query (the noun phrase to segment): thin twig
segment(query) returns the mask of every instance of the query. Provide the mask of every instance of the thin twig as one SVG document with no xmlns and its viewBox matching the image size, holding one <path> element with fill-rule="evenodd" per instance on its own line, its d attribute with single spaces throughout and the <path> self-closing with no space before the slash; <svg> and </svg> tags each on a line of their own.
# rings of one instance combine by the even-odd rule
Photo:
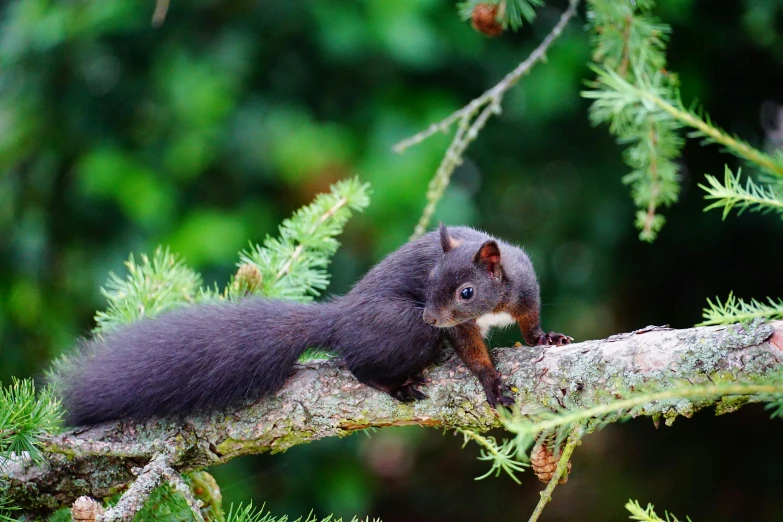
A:
<svg viewBox="0 0 783 522">
<path fill-rule="evenodd" d="M 166 466 L 163 471 L 163 475 L 168 481 L 170 485 L 184 497 L 188 505 L 191 509 L 197 522 L 205 522 L 204 518 L 201 512 L 201 502 L 195 498 L 188 484 L 182 479 L 181 475 L 170 467 Z"/>
<path fill-rule="evenodd" d="M 695 129 L 714 142 L 724 146 L 738 156 L 777 176 L 783 176 L 783 165 L 780 160 L 753 147 L 743 141 L 731 136 L 721 129 L 713 126 L 686 110 L 678 108 L 654 93 L 632 86 L 635 91 L 642 97 L 647 99 L 682 123 Z"/>
<path fill-rule="evenodd" d="M 475 139 L 492 114 L 498 114 L 501 109 L 501 103 L 506 92 L 537 63 L 544 60 L 547 50 L 560 35 L 568 22 L 575 13 L 579 0 L 572 0 L 569 7 L 552 30 L 529 56 L 512 71 L 505 76 L 500 82 L 464 107 L 438 123 L 430 125 L 427 129 L 395 145 L 394 150 L 399 153 L 411 146 L 419 143 L 439 131 L 447 131 L 453 123 L 459 121 L 459 126 L 429 186 L 426 206 L 410 239 L 414 239 L 422 235 L 428 227 L 433 214 L 449 183 L 454 170 L 462 163 L 462 155 L 470 143 Z"/>
<path fill-rule="evenodd" d="M 167 453 L 159 453 L 144 467 L 138 476 L 123 494 L 117 504 L 96 519 L 96 522 L 129 522 L 142 507 L 154 489 L 161 483 L 171 458 Z"/>
<path fill-rule="evenodd" d="M 558 22 L 552 30 L 531 54 L 513 70 L 506 75 L 500 82 L 464 107 L 439 122 L 431 124 L 428 128 L 415 135 L 396 144 L 392 149 L 396 152 L 402 152 L 406 149 L 423 141 L 439 131 L 446 131 L 458 120 L 465 117 L 469 119 L 483 106 L 493 100 L 500 102 L 504 94 L 539 61 L 545 60 L 546 52 L 551 45 L 561 34 L 565 26 L 575 13 L 580 0 L 572 0 L 569 7 L 563 14 Z"/>
<path fill-rule="evenodd" d="M 528 522 L 536 522 L 540 516 L 545 506 L 551 501 L 552 493 L 559 483 L 560 479 L 566 471 L 575 447 L 580 443 L 583 432 L 583 428 L 578 425 L 571 433 L 563 449 L 559 460 L 555 470 L 545 490 L 541 493 L 541 497 L 534 511 Z"/>
<path fill-rule="evenodd" d="M 157 0 L 155 3 L 155 10 L 152 14 L 152 27 L 160 27 L 166 20 L 166 15 L 169 11 L 169 0 Z"/>
<path fill-rule="evenodd" d="M 167 13 L 169 6 L 169 0 L 157 0 L 154 11 L 152 21 L 152 26 L 156 28 L 160 27 L 164 23 Z"/>
<path fill-rule="evenodd" d="M 652 187 L 650 191 L 650 198 L 643 228 L 642 237 L 651 237 L 653 225 L 655 219 L 656 207 L 657 205 L 656 200 L 660 192 L 660 182 L 658 174 L 657 156 L 653 153 L 650 158 L 650 169 L 651 183 Z M 650 150 L 654 152 L 657 141 L 657 136 L 655 130 L 653 119 L 649 123 L 649 136 L 651 144 Z"/>
<path fill-rule="evenodd" d="M 428 202 L 412 234 L 411 239 L 419 237 L 425 233 L 437 205 L 449 183 L 451 175 L 456 168 L 462 161 L 462 155 L 470 140 L 463 139 L 463 136 L 470 131 L 469 120 L 467 116 L 461 119 L 456 133 L 444 155 L 434 177 L 429 183 L 428 190 L 426 197 Z"/>
</svg>

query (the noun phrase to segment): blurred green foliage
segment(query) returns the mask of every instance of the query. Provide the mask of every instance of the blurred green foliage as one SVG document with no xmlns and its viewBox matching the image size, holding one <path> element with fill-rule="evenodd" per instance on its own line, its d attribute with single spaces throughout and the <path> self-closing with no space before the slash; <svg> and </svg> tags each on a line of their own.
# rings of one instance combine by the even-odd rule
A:
<svg viewBox="0 0 783 522">
<path fill-rule="evenodd" d="M 237 251 L 275 231 L 280 221 L 336 180 L 356 175 L 373 185 L 373 205 L 349 223 L 332 266 L 332 292 L 342 293 L 373 263 L 407 240 L 423 206 L 426 188 L 449 138 L 438 136 L 397 156 L 390 146 L 469 102 L 527 56 L 554 23 L 566 2 L 549 1 L 521 31 L 488 41 L 459 19 L 454 2 L 431 0 L 173 1 L 164 25 L 151 28 L 153 4 L 128 0 L 10 0 L 0 10 L 0 380 L 40 374 L 50 360 L 95 326 L 91 317 L 106 304 L 99 291 L 111 270 L 121 275 L 129 253 L 151 253 L 158 244 L 168 245 L 211 283 L 225 284 L 234 270 Z M 474 225 L 527 247 L 542 283 L 544 327 L 586 339 L 652 324 L 691 325 L 699 320 L 705 296 L 736 294 L 745 298 L 783 294 L 775 245 L 783 235 L 783 224 L 774 216 L 747 215 L 721 223 L 719 214 L 702 214 L 702 173 L 721 173 L 726 159 L 718 150 L 687 143 L 681 165 L 682 201 L 667 213 L 667 226 L 653 246 L 638 243 L 619 149 L 605 129 L 591 129 L 580 93 L 588 76 L 589 38 L 580 23 L 572 23 L 541 65 L 507 95 L 502 112 L 470 148 L 434 218 L 446 223 Z M 507 480 L 472 482 L 485 469 L 456 439 L 427 430 L 403 429 L 298 447 L 285 454 L 244 459 L 214 470 L 228 504 L 251 499 L 278 514 L 306 515 L 309 510 L 346 516 L 365 513 L 386 520 L 491 520 L 532 511 L 539 485 L 523 474 L 522 488 Z M 559 489 L 546 515 L 551 520 L 624 518 L 623 502 L 638 497 L 699 520 L 778 520 L 783 514 L 773 479 L 783 457 L 776 449 L 780 428 L 752 411 L 718 419 L 701 417 L 655 433 L 646 423 L 613 428 L 587 439 L 577 454 L 571 481 Z M 668 65 L 679 74 L 684 99 L 699 98 L 718 124 L 758 146 L 773 140 L 758 118 L 763 102 L 779 103 L 783 72 L 782 3 L 778 0 L 737 0 L 721 3 L 663 0 L 654 12 L 673 27 Z M 517 341 L 517 332 L 495 333 L 495 345 Z M 742 448 L 747 456 L 726 462 L 724 454 Z M 751 472 L 758 477 L 752 490 L 744 478 Z"/>
</svg>

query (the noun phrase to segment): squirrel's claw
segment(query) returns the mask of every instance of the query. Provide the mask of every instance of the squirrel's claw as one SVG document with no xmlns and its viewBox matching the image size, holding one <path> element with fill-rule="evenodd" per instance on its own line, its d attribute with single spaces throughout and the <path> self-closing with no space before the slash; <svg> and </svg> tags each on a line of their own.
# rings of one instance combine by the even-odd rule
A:
<svg viewBox="0 0 783 522">
<path fill-rule="evenodd" d="M 502 381 L 498 372 L 494 380 L 487 386 L 485 386 L 485 390 L 487 401 L 493 409 L 497 409 L 498 404 L 507 407 L 513 406 L 515 403 L 514 399 L 503 394 L 501 387 Z"/>
<path fill-rule="evenodd" d="M 539 340 L 537 344 L 540 345 L 552 345 L 559 346 L 569 344 L 574 340 L 572 337 L 559 333 L 554 332 L 550 332 L 542 335 Z"/>
</svg>

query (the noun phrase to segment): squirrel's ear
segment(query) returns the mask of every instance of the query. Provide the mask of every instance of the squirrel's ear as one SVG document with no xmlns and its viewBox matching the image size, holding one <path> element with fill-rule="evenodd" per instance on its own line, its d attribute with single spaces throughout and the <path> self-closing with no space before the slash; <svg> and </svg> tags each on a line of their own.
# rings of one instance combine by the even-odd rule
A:
<svg viewBox="0 0 783 522">
<path fill-rule="evenodd" d="M 483 265 L 491 275 L 498 275 L 499 269 L 499 265 L 501 257 L 499 248 L 495 240 L 486 240 L 481 246 L 475 256 L 474 261 L 478 264 Z"/>
<path fill-rule="evenodd" d="M 441 223 L 439 225 L 440 243 L 445 254 L 460 244 L 460 243 L 450 236 L 446 227 Z"/>
</svg>

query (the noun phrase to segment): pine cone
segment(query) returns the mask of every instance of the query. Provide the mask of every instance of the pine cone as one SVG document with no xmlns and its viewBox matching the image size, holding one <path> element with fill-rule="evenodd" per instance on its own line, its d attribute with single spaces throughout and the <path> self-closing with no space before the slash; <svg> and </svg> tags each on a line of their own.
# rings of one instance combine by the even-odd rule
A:
<svg viewBox="0 0 783 522">
<path fill-rule="evenodd" d="M 72 519 L 75 521 L 85 521 L 94 522 L 97 516 L 104 514 L 104 510 L 100 503 L 87 496 L 81 496 L 74 502 L 71 509 Z"/>
<path fill-rule="evenodd" d="M 262 274 L 257 266 L 252 263 L 245 263 L 239 267 L 234 280 L 234 284 L 237 289 L 241 288 L 245 288 L 247 293 L 254 293 L 261 289 L 263 278 Z"/>
<path fill-rule="evenodd" d="M 499 8 L 497 4 L 480 3 L 475 6 L 472 12 L 471 19 L 471 25 L 473 29 L 489 37 L 494 37 L 500 35 L 503 31 L 503 25 L 497 21 Z"/>
<path fill-rule="evenodd" d="M 544 442 L 539 442 L 533 447 L 530 457 L 532 468 L 539 480 L 545 483 L 549 483 L 554 473 L 560 458 L 560 454 L 555 455 L 549 445 Z M 572 467 L 570 460 L 565 473 L 559 480 L 559 484 L 567 483 Z"/>
</svg>

